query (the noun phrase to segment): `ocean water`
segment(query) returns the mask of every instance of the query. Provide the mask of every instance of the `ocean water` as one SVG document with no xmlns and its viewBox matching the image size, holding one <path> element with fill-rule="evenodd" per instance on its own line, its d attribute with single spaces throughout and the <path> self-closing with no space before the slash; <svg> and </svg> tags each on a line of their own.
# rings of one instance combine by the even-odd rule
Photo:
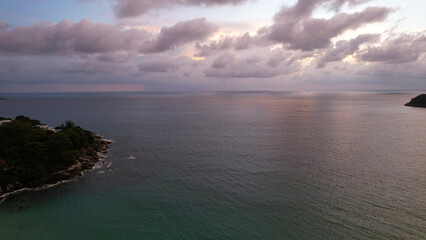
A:
<svg viewBox="0 0 426 240">
<path fill-rule="evenodd" d="M 12 197 L 0 205 L 0 240 L 91 239 L 265 239 L 426 239 L 426 109 L 403 107 L 417 93 L 388 93 L 244 92 L 220 93 L 179 93 L 150 94 L 146 93 L 14 94 L 2 94 L 10 100 L 0 102 L 0 116 L 11 117 L 23 114 L 54 126 L 71 119 L 77 124 L 116 141 L 111 147 L 107 160 L 112 163 L 113 172 L 103 168 L 88 172 L 83 179 L 38 192 L 30 192 Z"/>
</svg>

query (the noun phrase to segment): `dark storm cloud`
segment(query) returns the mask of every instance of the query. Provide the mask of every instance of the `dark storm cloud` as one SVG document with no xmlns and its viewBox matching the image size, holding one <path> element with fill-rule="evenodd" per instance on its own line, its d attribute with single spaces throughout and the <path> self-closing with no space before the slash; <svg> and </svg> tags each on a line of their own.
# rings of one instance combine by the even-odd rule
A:
<svg viewBox="0 0 426 240">
<path fill-rule="evenodd" d="M 337 62 L 342 60 L 348 56 L 353 54 L 360 49 L 361 44 L 372 42 L 376 42 L 380 40 L 380 34 L 363 34 L 351 40 L 342 40 L 337 42 L 335 47 L 328 50 L 326 52 L 318 61 L 317 68 L 323 68 L 330 62 Z"/>
<path fill-rule="evenodd" d="M 140 49 L 140 53 L 154 53 L 161 52 L 176 48 L 181 45 L 199 40 L 204 40 L 209 37 L 215 32 L 216 32 L 218 28 L 215 24 L 210 23 L 204 18 L 199 18 L 188 21 L 180 22 L 175 25 L 171 27 L 163 27 L 160 32 L 156 39 L 145 41 L 142 45 Z"/>
<path fill-rule="evenodd" d="M 426 37 L 425 33 L 419 33 L 415 34 L 404 34 L 393 39 L 389 39 L 379 46 L 371 47 L 368 48 L 361 53 L 359 57 L 362 60 L 368 62 L 381 62 L 391 64 L 398 64 L 412 62 L 417 61 L 422 53 L 426 52 Z"/>
<path fill-rule="evenodd" d="M 117 4 L 114 7 L 115 13 L 118 18 L 135 17 L 144 14 L 153 9 L 167 8 L 175 5 L 198 6 L 207 6 L 234 5 L 243 3 L 249 0 L 118 0 Z"/>
</svg>

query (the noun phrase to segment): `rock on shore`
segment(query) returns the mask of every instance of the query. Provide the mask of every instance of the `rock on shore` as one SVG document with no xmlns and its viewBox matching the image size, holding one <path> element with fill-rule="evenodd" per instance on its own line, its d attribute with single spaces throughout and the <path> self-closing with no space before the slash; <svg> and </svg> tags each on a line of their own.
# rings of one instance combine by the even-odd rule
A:
<svg viewBox="0 0 426 240">
<path fill-rule="evenodd" d="M 426 108 L 426 94 L 422 94 L 412 99 L 411 100 L 409 103 L 405 104 L 405 106 L 418 107 Z"/>
</svg>

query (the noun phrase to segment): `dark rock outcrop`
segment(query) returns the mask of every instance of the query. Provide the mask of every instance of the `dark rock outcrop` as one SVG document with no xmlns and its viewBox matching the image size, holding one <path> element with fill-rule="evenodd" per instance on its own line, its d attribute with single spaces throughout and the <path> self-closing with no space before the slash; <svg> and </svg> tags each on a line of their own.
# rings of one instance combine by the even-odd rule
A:
<svg viewBox="0 0 426 240">
<path fill-rule="evenodd" d="M 405 106 L 418 107 L 426 108 L 426 94 L 422 94 L 412 99 L 411 100 L 409 103 L 405 104 Z"/>
</svg>

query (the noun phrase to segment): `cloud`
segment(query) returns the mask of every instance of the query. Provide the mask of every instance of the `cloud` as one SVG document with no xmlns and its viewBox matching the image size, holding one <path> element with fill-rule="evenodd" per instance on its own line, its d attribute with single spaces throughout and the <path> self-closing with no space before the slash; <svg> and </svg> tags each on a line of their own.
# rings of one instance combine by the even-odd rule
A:
<svg viewBox="0 0 426 240">
<path fill-rule="evenodd" d="M 373 83 L 380 88 L 390 86 L 401 87 L 425 86 L 424 81 L 426 61 L 426 33 L 401 34 L 387 31 L 379 34 L 363 34 L 350 39 L 343 38 L 346 31 L 358 29 L 368 24 L 384 21 L 393 10 L 381 7 L 370 7 L 344 12 L 345 6 L 364 4 L 367 0 L 294 0 L 295 4 L 279 9 L 268 26 L 260 27 L 257 32 L 230 33 L 217 38 L 219 27 L 203 18 L 180 22 L 161 28 L 143 25 L 136 19 L 118 20 L 117 24 L 96 23 L 86 20 L 75 23 L 65 20 L 56 24 L 43 23 L 22 27 L 12 27 L 0 21 L 0 80 L 2 88 L 6 84 L 72 83 L 108 83 L 145 84 L 149 90 L 200 90 L 260 89 L 285 89 L 291 85 L 303 89 L 312 86 L 320 88 L 350 88 L 360 83 L 367 89 Z M 191 0 L 123 1 L 115 0 L 115 12 L 123 11 L 119 17 L 137 16 L 159 8 L 172 8 L 176 6 L 207 6 L 244 3 L 251 0 L 222 1 Z M 223 33 L 236 28 L 234 24 L 224 23 Z M 330 17 L 317 17 L 318 11 L 322 14 L 325 10 Z M 336 63 L 322 71 L 316 69 L 325 67 L 332 62 Z M 355 60 L 351 64 L 347 63 L 349 55 Z M 241 26 L 237 29 L 251 29 L 252 25 L 246 28 Z M 145 19 L 144 23 L 153 21 Z M 369 28 L 361 31 L 368 32 Z"/>
<path fill-rule="evenodd" d="M 219 29 L 217 26 L 213 24 L 208 22 L 205 18 L 199 18 L 183 22 L 180 22 L 171 27 L 163 27 L 156 39 L 150 40 L 145 41 L 142 45 L 140 49 L 140 53 L 152 53 L 163 52 L 168 50 L 173 49 L 184 44 L 200 40 L 204 40 L 210 36 Z"/>
<path fill-rule="evenodd" d="M 355 30 L 367 24 L 378 22 L 385 20 L 392 10 L 390 8 L 378 7 L 369 7 L 360 12 L 350 13 L 338 13 L 329 19 L 320 19 L 312 17 L 313 12 L 323 4 L 328 4 L 328 7 L 334 9 L 339 8 L 344 4 L 355 5 L 367 2 L 364 0 L 299 0 L 293 7 L 284 7 L 274 16 L 272 25 L 263 27 L 258 30 L 256 34 L 252 36 L 248 32 L 239 36 L 222 36 L 220 40 L 211 41 L 206 44 L 196 43 L 195 47 L 196 51 L 196 55 L 204 57 L 214 55 L 229 49 L 238 50 L 243 50 L 254 47 L 262 47 L 277 44 L 283 44 L 287 48 L 293 50 L 311 51 L 330 47 L 333 38 L 337 37 L 349 30 Z"/>
<path fill-rule="evenodd" d="M 221 55 L 215 59 L 211 65 L 211 68 L 220 69 L 221 69 L 225 68 L 229 66 L 236 61 L 236 55 L 234 54 L 223 54 Z"/>
<path fill-rule="evenodd" d="M 75 56 L 60 57 L 62 56 L 53 57 L 41 62 L 42 65 L 47 65 L 52 73 L 81 74 L 81 73 L 90 75 L 99 74 L 108 74 L 127 77 L 130 76 L 137 76 L 145 78 L 148 76 L 154 76 L 160 74 L 165 77 L 175 77 L 180 74 L 180 70 L 194 69 L 194 61 L 186 57 L 182 57 L 180 56 L 174 57 L 164 54 L 155 54 L 157 55 L 141 56 L 131 61 L 104 61 L 99 59 L 99 57 L 91 56 L 83 58 Z"/>
<path fill-rule="evenodd" d="M 44 55 L 55 54 L 59 55 L 104 53 L 120 51 L 137 51 L 141 41 L 152 36 L 148 32 L 141 30 L 122 30 L 121 28 L 101 23 L 94 23 L 86 19 L 77 23 L 73 23 L 67 20 L 62 21 L 57 24 L 53 25 L 49 23 L 42 23 L 29 26 L 12 28 L 12 29 L 0 32 L 0 54 L 23 55 Z"/>
<path fill-rule="evenodd" d="M 125 64 L 118 64 L 115 62 L 98 61 L 95 57 L 91 56 L 85 58 L 81 58 L 76 56 L 71 56 L 63 57 L 59 56 L 57 57 L 52 57 L 41 62 L 40 64 L 47 65 L 50 73 L 71 74 L 85 74 L 89 75 L 104 74 L 118 75 L 127 70 L 129 70 L 129 65 Z"/>
<path fill-rule="evenodd" d="M 316 19 L 308 16 L 312 13 L 313 9 L 311 5 L 303 6 L 298 6 L 302 2 L 308 2 L 300 0 L 293 8 L 285 8 L 274 17 L 274 23 L 267 31 L 267 38 L 273 42 L 286 44 L 290 49 L 308 51 L 324 48 L 328 47 L 331 43 L 331 39 L 340 35 L 348 30 L 354 30 L 366 24 L 385 20 L 391 11 L 389 8 L 374 7 L 370 7 L 360 12 L 350 14 L 344 13 L 337 14 L 329 19 Z"/>
<path fill-rule="evenodd" d="M 282 49 L 274 49 L 271 53 L 268 59 L 267 64 L 270 68 L 275 68 L 279 67 L 283 65 L 288 67 L 289 66 L 297 61 L 303 60 L 307 58 L 311 58 L 314 54 L 313 52 L 300 52 L 290 51 Z"/>
<path fill-rule="evenodd" d="M 8 30 L 6 25 L 0 33 L 0 54 L 9 55 L 63 55 L 86 54 L 104 54 L 98 58 L 104 61 L 117 61 L 117 58 L 124 58 L 123 52 L 134 57 L 135 53 L 156 53 L 174 49 L 179 46 L 195 41 L 205 39 L 213 34 L 219 28 L 210 23 L 204 18 L 200 18 L 184 22 L 180 22 L 171 27 L 163 27 L 157 37 L 152 38 L 152 34 L 144 30 L 138 30 L 134 29 L 124 30 L 118 26 L 114 26 L 102 23 L 94 23 L 88 20 L 83 20 L 77 23 L 73 23 L 67 20 L 62 21 L 57 24 L 53 25 L 49 23 L 41 23 L 29 26 L 12 28 Z"/>
<path fill-rule="evenodd" d="M 375 84 L 381 85 L 385 88 L 398 89 L 417 90 L 425 88 L 426 64 L 426 59 L 424 58 L 414 62 L 401 63 L 397 64 L 387 64 L 376 62 L 370 64 L 359 71 L 354 75 L 358 75 L 363 82 L 368 85 Z"/>
<path fill-rule="evenodd" d="M 337 42 L 335 47 L 327 50 L 323 56 L 319 59 L 317 64 L 317 68 L 323 68 L 330 62 L 338 62 L 351 55 L 358 51 L 362 44 L 367 43 L 376 42 L 380 40 L 380 34 L 363 34 L 351 40 L 342 40 Z"/>
<path fill-rule="evenodd" d="M 7 30 L 10 26 L 11 27 L 10 25 L 5 23 L 1 21 L 0 22 L 0 32 L 3 31 Z"/>
<path fill-rule="evenodd" d="M 407 34 L 403 34 L 393 39 L 389 39 L 380 45 L 381 46 L 370 47 L 361 52 L 359 57 L 362 61 L 371 62 L 380 62 L 388 64 L 398 64 L 412 62 L 417 61 L 422 53 L 426 52 L 426 36 L 424 32 L 423 33 Z"/>
<path fill-rule="evenodd" d="M 142 15 L 148 12 L 153 9 L 169 8 L 176 5 L 195 6 L 201 6 L 206 7 L 211 6 L 234 5 L 243 3 L 249 0 L 118 0 L 117 4 L 114 6 L 114 10 L 117 17 L 122 18 L 134 17 Z"/>
<path fill-rule="evenodd" d="M 28 63 L 26 59 L 20 59 L 13 57 L 9 57 L 11 58 L 0 58 L 0 71 L 2 74 L 6 72 L 11 73 L 19 73 L 23 70 L 25 70 L 25 67 Z"/>
<path fill-rule="evenodd" d="M 341 7 L 345 4 L 348 4 L 349 6 L 353 6 L 365 3 L 370 1 L 372 0 L 335 0 L 337 1 L 333 1 L 330 5 L 330 8 L 336 11 L 340 11 Z"/>
<path fill-rule="evenodd" d="M 149 59 L 144 61 L 139 64 L 139 71 L 145 72 L 156 73 L 165 73 L 171 70 L 178 68 L 178 66 L 175 59 L 172 58 L 167 56 L 158 56 L 153 59 Z"/>
<path fill-rule="evenodd" d="M 220 39 L 215 41 L 211 41 L 207 44 L 202 44 L 198 42 L 195 44 L 196 52 L 196 56 L 201 57 L 203 57 L 210 56 L 219 52 L 221 52 L 228 49 L 232 47 L 234 43 L 234 37 L 229 36 L 225 36 Z"/>
<path fill-rule="evenodd" d="M 96 59 L 102 62 L 122 63 L 128 62 L 133 60 L 136 59 L 137 55 L 136 53 L 131 53 L 133 52 L 128 53 L 112 52 L 107 52 L 109 53 L 104 53 L 97 55 Z"/>
<path fill-rule="evenodd" d="M 280 61 L 293 61 L 286 64 L 282 65 L 278 68 L 276 67 L 272 67 L 268 64 L 270 59 L 266 58 L 262 55 L 251 55 L 240 57 L 233 53 L 226 53 L 217 57 L 212 63 L 210 67 L 204 71 L 205 77 L 216 78 L 236 78 L 234 79 L 243 78 L 272 78 L 281 75 L 293 73 L 300 70 L 299 64 L 295 64 L 295 61 L 290 60 L 289 56 Z"/>
<path fill-rule="evenodd" d="M 245 33 L 239 36 L 222 36 L 219 40 L 211 41 L 206 44 L 202 44 L 198 42 L 195 45 L 196 52 L 196 56 L 205 57 L 217 54 L 225 50 L 229 49 L 233 49 L 238 51 L 247 49 L 251 48 L 255 46 L 266 46 L 272 43 L 262 37 L 262 29 L 259 30 L 257 35 L 251 37 L 250 33 Z"/>
</svg>

